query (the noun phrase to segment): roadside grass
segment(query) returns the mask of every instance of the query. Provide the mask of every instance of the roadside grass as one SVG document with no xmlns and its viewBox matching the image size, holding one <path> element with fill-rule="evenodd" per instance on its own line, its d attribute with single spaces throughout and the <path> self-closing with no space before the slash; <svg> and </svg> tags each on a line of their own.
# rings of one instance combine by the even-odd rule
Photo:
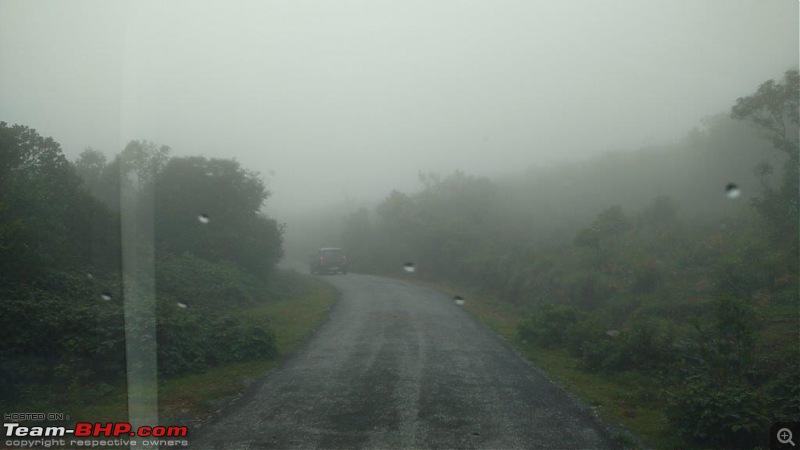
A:
<svg viewBox="0 0 800 450">
<path fill-rule="evenodd" d="M 578 368 L 579 359 L 571 355 L 564 349 L 547 349 L 521 342 L 517 339 L 517 327 L 526 317 L 525 311 L 521 308 L 471 289 L 465 289 L 449 284 L 414 280 L 410 277 L 398 277 L 452 296 L 459 295 L 464 298 L 464 308 L 469 314 L 505 339 L 511 346 L 544 372 L 553 381 L 562 386 L 595 411 L 603 421 L 613 426 L 618 424 L 636 434 L 647 447 L 660 448 L 681 448 L 684 444 L 676 437 L 670 434 L 666 417 L 662 411 L 663 403 L 659 398 L 662 387 L 652 378 L 640 373 L 631 372 L 608 374 L 587 372 Z M 636 448 L 637 444 L 621 433 L 611 437 L 627 448 Z"/>
<path fill-rule="evenodd" d="M 240 313 L 250 321 L 268 320 L 275 335 L 278 354 L 275 359 L 243 362 L 214 367 L 203 373 L 192 374 L 160 381 L 158 389 L 159 415 L 161 421 L 193 420 L 210 416 L 239 395 L 255 381 L 282 363 L 287 357 L 300 348 L 306 340 L 327 318 L 329 309 L 338 301 L 338 292 L 328 284 L 310 277 L 287 273 L 291 283 L 297 285 L 292 295 L 279 296 L 279 300 L 267 300 Z M 112 384 L 102 383 L 84 386 L 31 386 L 24 404 L 14 406 L 19 411 L 60 412 L 70 416 L 69 421 L 109 422 L 127 420 L 127 401 L 124 381 Z"/>
<path fill-rule="evenodd" d="M 251 384 L 263 375 L 281 364 L 286 358 L 297 350 L 305 341 L 327 318 L 329 309 L 338 300 L 338 292 L 329 285 L 309 277 L 304 277 L 303 283 L 307 283 L 307 288 L 303 289 L 297 298 L 285 298 L 275 302 L 266 302 L 255 307 L 242 311 L 241 315 L 251 321 L 268 320 L 275 335 L 278 352 L 278 358 L 265 361 L 253 361 L 228 365 L 214 368 L 202 374 L 194 374 L 166 380 L 160 384 L 159 391 L 160 414 L 167 417 L 188 414 L 194 416 L 211 414 L 220 409 L 224 402 L 244 391 Z"/>
</svg>

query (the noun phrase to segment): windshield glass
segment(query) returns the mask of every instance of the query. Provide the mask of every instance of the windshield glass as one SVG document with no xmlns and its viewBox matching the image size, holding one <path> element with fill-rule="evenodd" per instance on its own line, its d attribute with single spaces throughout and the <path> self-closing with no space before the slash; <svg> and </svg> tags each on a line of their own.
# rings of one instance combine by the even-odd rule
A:
<svg viewBox="0 0 800 450">
<path fill-rule="evenodd" d="M 800 5 L 791 1 L 367 1 L 0 1 L 0 388 L 4 446 L 10 448 L 375 448 L 788 448 L 800 441 L 800 188 L 798 138 Z"/>
</svg>

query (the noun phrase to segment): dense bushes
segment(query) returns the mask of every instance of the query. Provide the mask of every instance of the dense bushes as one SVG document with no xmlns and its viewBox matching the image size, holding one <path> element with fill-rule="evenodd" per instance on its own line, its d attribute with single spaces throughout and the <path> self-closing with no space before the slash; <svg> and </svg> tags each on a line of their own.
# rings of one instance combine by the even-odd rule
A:
<svg viewBox="0 0 800 450">
<path fill-rule="evenodd" d="M 765 413 L 769 413 L 768 403 L 759 391 L 754 391 L 747 386 L 737 385 L 717 386 L 702 378 L 689 378 L 679 392 L 675 393 L 667 410 L 668 417 L 672 425 L 680 434 L 702 445 L 721 446 L 728 448 L 752 448 L 762 441 L 763 432 L 769 428 L 770 419 Z"/>
<path fill-rule="evenodd" d="M 168 296 L 194 308 L 215 309 L 241 308 L 253 305 L 262 299 L 264 283 L 254 275 L 229 262 L 211 262 L 197 257 L 189 252 L 180 256 L 166 255 L 156 261 L 156 286 L 160 296 Z"/>
<path fill-rule="evenodd" d="M 582 164 L 536 171 L 496 181 L 455 173 L 448 177 L 420 176 L 425 189 L 413 195 L 394 191 L 371 214 L 363 209 L 346 220 L 343 238 L 356 258 L 372 262 L 365 270 L 399 272 L 405 260 L 417 263 L 417 277 L 479 288 L 530 314 L 518 327 L 518 340 L 539 348 L 570 352 L 584 371 L 602 373 L 636 372 L 670 391 L 648 393 L 668 403 L 667 414 L 674 431 L 689 445 L 724 447 L 762 445 L 768 423 L 781 418 L 798 418 L 800 374 L 798 315 L 798 184 L 798 72 L 790 70 L 781 82 L 767 81 L 751 96 L 738 99 L 730 117 L 718 116 L 706 120 L 706 130 L 693 132 L 683 142 L 637 153 L 604 155 Z M 740 192 L 724 192 L 731 180 L 743 188 Z M 743 191 L 751 202 L 736 197 Z M 756 126 L 757 133 L 740 121 Z M 783 166 L 781 175 L 771 168 Z"/>
<path fill-rule="evenodd" d="M 562 346 L 567 342 L 567 338 L 571 335 L 581 318 L 580 311 L 575 307 L 563 305 L 547 305 L 542 307 L 540 312 L 533 318 L 521 324 L 518 333 L 520 339 L 527 341 L 534 342 L 544 347 L 549 347 Z"/>
<path fill-rule="evenodd" d="M 46 282 L 47 288 L 22 286 L 4 290 L 0 310 L 0 338 L 5 345 L 0 350 L 0 373 L 5 379 L 0 396 L 12 405 L 23 397 L 30 386 L 55 385 L 80 388 L 100 382 L 115 384 L 124 381 L 126 372 L 124 315 L 118 281 L 95 275 L 91 278 L 68 273 L 51 273 Z M 165 290 L 158 289 L 157 322 L 157 343 L 158 371 L 160 376 L 174 376 L 232 362 L 273 358 L 277 352 L 274 338 L 268 322 L 254 322 L 246 318 L 246 312 L 256 300 L 262 301 L 266 288 L 232 267 L 204 262 L 188 255 L 165 263 L 163 274 L 175 283 Z M 201 290 L 209 287 L 210 297 Z M 223 281 L 213 289 L 216 280 Z M 199 265 L 203 269 L 194 274 Z"/>
<path fill-rule="evenodd" d="M 216 316 L 192 311 L 169 303 L 160 306 L 161 311 L 157 320 L 158 360 L 158 370 L 161 375 L 172 376 L 184 373 L 200 371 L 209 367 L 232 362 L 238 362 L 257 359 L 268 359 L 274 357 L 277 353 L 274 336 L 267 323 L 254 323 L 243 320 L 239 316 L 227 314 Z"/>
<path fill-rule="evenodd" d="M 675 357 L 672 347 L 674 336 L 668 322 L 651 319 L 634 320 L 629 327 L 621 330 L 611 329 L 599 315 L 589 315 L 574 306 L 562 305 L 545 305 L 537 311 L 533 317 L 520 323 L 517 334 L 520 341 L 538 345 L 544 348 L 565 348 L 581 359 L 581 368 L 590 371 L 611 371 L 634 370 L 652 371 L 663 368 L 674 361 Z"/>
<path fill-rule="evenodd" d="M 121 304 L 102 300 L 102 293 L 114 292 L 106 286 L 101 290 L 85 275 L 57 272 L 49 274 L 46 286 L 17 285 L 4 290 L 0 310 L 0 337 L 4 344 L 0 352 L 0 370 L 4 377 L 2 398 L 12 402 L 26 391 L 26 386 L 49 382 L 64 386 L 79 385 L 92 380 L 120 380 L 124 375 L 125 347 Z"/>
<path fill-rule="evenodd" d="M 694 325 L 682 332 L 669 320 L 638 314 L 622 329 L 609 329 L 609 319 L 601 314 L 587 314 L 575 307 L 563 304 L 540 307 L 533 316 L 519 324 L 518 337 L 522 342 L 549 348 L 564 348 L 580 359 L 580 369 L 593 372 L 640 371 L 658 378 L 665 391 L 652 394 L 664 398 L 666 415 L 675 431 L 687 440 L 701 445 L 746 448 L 764 444 L 765 433 L 772 422 L 800 420 L 800 378 L 795 368 L 798 362 L 796 351 L 790 349 L 785 353 L 775 353 L 763 336 L 764 318 L 749 302 L 723 294 L 689 322 Z"/>
<path fill-rule="evenodd" d="M 138 141 L 132 142 L 110 163 L 99 151 L 86 150 L 76 164 L 68 162 L 53 138 L 43 138 L 30 128 L 0 123 L 0 343 L 0 376 L 4 381 L 0 389 L 3 404 L 13 405 L 53 396 L 90 391 L 95 393 L 124 384 L 126 376 L 126 327 L 122 292 L 120 226 L 121 194 L 138 208 L 133 215 L 136 242 L 126 242 L 139 254 L 156 260 L 155 296 L 158 369 L 159 376 L 174 376 L 228 363 L 275 357 L 276 342 L 267 322 L 248 320 L 247 309 L 270 299 L 270 277 L 282 252 L 282 227 L 259 211 L 269 194 L 257 174 L 241 168 L 237 162 L 199 158 L 169 158 L 169 148 Z M 139 237 L 155 235 L 155 244 Z"/>
</svg>

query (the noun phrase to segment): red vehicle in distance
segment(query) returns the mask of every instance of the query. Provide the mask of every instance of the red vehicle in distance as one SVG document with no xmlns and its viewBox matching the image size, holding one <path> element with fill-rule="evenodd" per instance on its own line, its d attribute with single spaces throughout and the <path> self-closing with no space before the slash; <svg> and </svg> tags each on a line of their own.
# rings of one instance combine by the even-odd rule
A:
<svg viewBox="0 0 800 450">
<path fill-rule="evenodd" d="M 310 262 L 309 269 L 311 274 L 324 274 L 337 273 L 346 274 L 348 270 L 347 256 L 341 248 L 331 247 L 324 247 L 319 249 Z"/>
</svg>

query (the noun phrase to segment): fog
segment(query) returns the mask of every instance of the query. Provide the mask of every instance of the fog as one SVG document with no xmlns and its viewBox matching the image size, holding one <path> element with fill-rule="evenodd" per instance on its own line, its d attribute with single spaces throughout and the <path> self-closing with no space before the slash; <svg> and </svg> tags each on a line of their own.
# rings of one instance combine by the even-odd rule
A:
<svg viewBox="0 0 800 450">
<path fill-rule="evenodd" d="M 798 65 L 798 3 L 793 1 L 557 1 L 249 2 L 35 2 L 0 0 L 0 120 L 27 125 L 60 142 L 70 159 L 89 146 L 113 156 L 131 139 L 145 139 L 172 147 L 173 154 L 233 158 L 264 175 L 272 192 L 266 211 L 277 218 L 343 202 L 366 202 L 384 198 L 391 189 L 414 190 L 420 170 L 448 173 L 455 170 L 488 177 L 585 158 L 611 150 L 628 149 L 679 140 L 704 117 L 728 110 L 736 98 L 750 93 L 760 83 Z"/>
</svg>

